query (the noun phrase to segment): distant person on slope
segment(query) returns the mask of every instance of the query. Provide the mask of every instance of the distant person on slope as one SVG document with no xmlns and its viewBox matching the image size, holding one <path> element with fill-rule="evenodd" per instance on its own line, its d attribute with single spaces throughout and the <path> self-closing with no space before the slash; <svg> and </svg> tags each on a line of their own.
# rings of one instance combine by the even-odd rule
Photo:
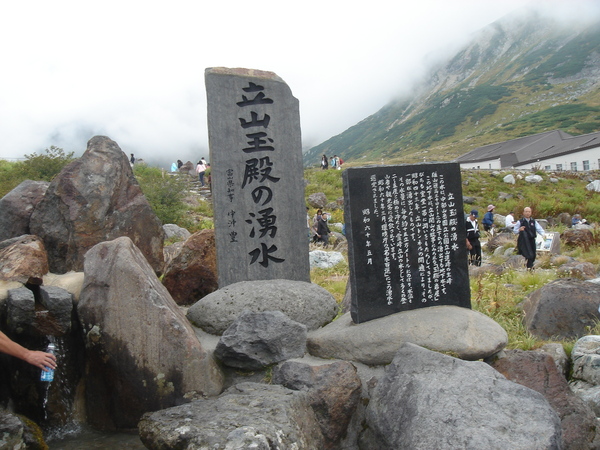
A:
<svg viewBox="0 0 600 450">
<path fill-rule="evenodd" d="M 493 205 L 488 205 L 486 214 L 484 216 L 482 223 L 485 231 L 489 233 L 493 236 L 494 215 L 493 210 L 494 212 L 495 206 Z"/>
<path fill-rule="evenodd" d="M 586 224 L 586 219 L 582 219 L 581 215 L 579 214 L 575 214 L 572 219 L 572 226 L 575 226 L 581 224 Z"/>
<path fill-rule="evenodd" d="M 324 212 L 321 216 L 317 223 L 315 230 L 316 232 L 317 242 L 322 242 L 324 248 L 328 245 L 330 230 L 327 223 L 328 213 Z"/>
<path fill-rule="evenodd" d="M 482 260 L 480 237 L 480 233 L 477 221 L 478 214 L 478 210 L 472 210 L 466 220 L 466 244 L 469 251 L 469 265 L 481 266 L 481 258 Z"/>
<path fill-rule="evenodd" d="M 326 156 L 327 155 L 323 155 L 321 161 L 321 167 L 323 170 L 327 170 L 328 168 L 328 160 Z"/>
<path fill-rule="evenodd" d="M 198 174 L 199 180 L 201 187 L 205 187 L 204 181 L 204 177 L 206 170 L 206 163 L 203 157 L 197 164 L 196 169 L 196 173 Z"/>
<path fill-rule="evenodd" d="M 514 218 L 514 216 L 513 211 L 510 211 L 505 218 L 505 227 L 510 229 L 512 231 L 516 222 Z"/>
</svg>

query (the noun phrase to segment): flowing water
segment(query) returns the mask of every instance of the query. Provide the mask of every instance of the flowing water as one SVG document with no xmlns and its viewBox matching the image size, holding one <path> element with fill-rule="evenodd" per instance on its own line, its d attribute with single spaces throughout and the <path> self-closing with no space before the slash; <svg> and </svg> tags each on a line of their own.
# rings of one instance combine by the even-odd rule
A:
<svg viewBox="0 0 600 450">
<path fill-rule="evenodd" d="M 51 384 L 58 387 L 62 395 L 59 401 L 66 415 L 63 426 L 45 428 L 44 433 L 46 442 L 50 450 L 76 450 L 101 449 L 106 450 L 121 449 L 128 450 L 145 449 L 136 431 L 113 433 L 98 431 L 76 422 L 73 404 L 66 400 L 72 398 L 72 387 L 65 382 L 65 368 L 59 364 L 55 372 L 55 379 L 50 383 L 44 383 L 43 397 L 44 419 L 49 420 L 47 406 Z M 62 339 L 48 336 L 48 340 L 56 345 L 57 360 L 64 359 L 68 350 Z"/>
</svg>

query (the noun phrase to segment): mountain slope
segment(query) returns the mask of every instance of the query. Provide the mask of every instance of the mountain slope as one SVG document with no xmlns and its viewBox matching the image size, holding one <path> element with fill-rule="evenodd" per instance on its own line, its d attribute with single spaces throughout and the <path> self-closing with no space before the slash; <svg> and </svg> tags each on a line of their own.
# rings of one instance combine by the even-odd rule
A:
<svg viewBox="0 0 600 450">
<path fill-rule="evenodd" d="M 305 165 L 317 165 L 322 154 L 340 156 L 347 162 L 416 162 L 426 160 L 451 160 L 479 146 L 559 128 L 573 135 L 600 131 L 600 22 L 577 26 L 561 24 L 531 12 L 527 16 L 510 15 L 480 31 L 468 46 L 433 72 L 430 78 L 422 84 L 413 97 L 396 100 L 339 135 L 307 151 L 304 155 Z"/>
</svg>

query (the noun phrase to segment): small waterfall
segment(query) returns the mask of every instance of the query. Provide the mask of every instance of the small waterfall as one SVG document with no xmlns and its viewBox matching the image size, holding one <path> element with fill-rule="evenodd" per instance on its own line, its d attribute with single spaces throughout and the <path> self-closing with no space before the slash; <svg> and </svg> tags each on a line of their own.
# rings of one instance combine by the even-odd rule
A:
<svg viewBox="0 0 600 450">
<path fill-rule="evenodd" d="M 49 343 L 53 343 L 56 347 L 55 352 L 57 360 L 57 365 L 52 382 L 41 382 L 43 395 L 42 399 L 44 430 L 45 437 L 47 441 L 62 439 L 67 436 L 79 433 L 81 430 L 81 426 L 77 420 L 74 408 L 75 386 L 70 383 L 67 362 L 71 359 L 70 348 L 64 337 L 47 336 Z"/>
</svg>

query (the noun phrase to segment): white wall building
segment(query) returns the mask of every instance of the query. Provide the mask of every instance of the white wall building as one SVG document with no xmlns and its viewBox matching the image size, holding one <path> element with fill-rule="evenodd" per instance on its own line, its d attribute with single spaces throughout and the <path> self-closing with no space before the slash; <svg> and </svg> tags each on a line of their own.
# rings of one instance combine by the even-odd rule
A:
<svg viewBox="0 0 600 450">
<path fill-rule="evenodd" d="M 579 171 L 600 170 L 600 132 L 577 136 L 573 136 L 559 130 L 547 132 L 480 147 L 454 160 L 460 164 L 461 169 L 510 169 L 558 171 Z"/>
</svg>

